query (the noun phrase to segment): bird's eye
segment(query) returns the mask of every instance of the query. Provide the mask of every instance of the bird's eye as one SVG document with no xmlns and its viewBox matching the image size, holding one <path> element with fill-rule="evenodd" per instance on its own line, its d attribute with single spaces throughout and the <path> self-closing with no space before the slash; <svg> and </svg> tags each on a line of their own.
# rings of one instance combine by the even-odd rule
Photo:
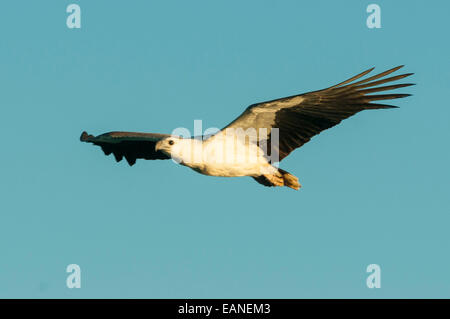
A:
<svg viewBox="0 0 450 319">
<path fill-rule="evenodd" d="M 174 141 L 173 140 L 169 140 L 168 144 L 169 142 L 169 145 L 173 145 L 174 143 Z"/>
</svg>

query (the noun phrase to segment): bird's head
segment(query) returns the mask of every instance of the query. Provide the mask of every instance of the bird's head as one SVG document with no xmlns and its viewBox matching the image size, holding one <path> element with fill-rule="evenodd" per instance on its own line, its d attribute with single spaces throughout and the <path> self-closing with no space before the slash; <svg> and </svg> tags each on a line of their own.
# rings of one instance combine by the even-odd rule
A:
<svg viewBox="0 0 450 319">
<path fill-rule="evenodd" d="M 155 147 L 155 151 L 160 151 L 168 156 L 169 156 L 176 160 L 180 157 L 184 150 L 186 146 L 185 147 L 185 142 L 186 140 L 180 137 L 172 136 L 165 138 L 156 143 Z"/>
<path fill-rule="evenodd" d="M 155 145 L 155 151 L 159 151 L 170 157 L 177 163 L 190 163 L 193 159 L 193 155 L 195 150 L 201 150 L 201 141 L 197 141 L 196 139 L 184 138 L 179 137 L 175 136 L 171 136 L 158 141 Z"/>
</svg>

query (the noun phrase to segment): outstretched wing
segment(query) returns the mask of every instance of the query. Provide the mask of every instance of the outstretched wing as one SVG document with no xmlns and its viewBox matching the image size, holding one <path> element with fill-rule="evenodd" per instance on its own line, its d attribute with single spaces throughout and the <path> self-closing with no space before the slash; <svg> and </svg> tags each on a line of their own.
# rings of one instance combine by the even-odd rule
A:
<svg viewBox="0 0 450 319">
<path fill-rule="evenodd" d="M 267 138 L 258 136 L 258 142 L 266 143 L 268 152 L 277 152 L 278 157 L 271 155 L 272 159 L 277 157 L 280 161 L 295 149 L 306 143 L 314 136 L 327 129 L 336 125 L 345 119 L 363 110 L 374 109 L 395 108 L 396 106 L 374 103 L 372 101 L 386 100 L 406 97 L 411 94 L 371 94 L 373 93 L 396 89 L 412 85 L 411 83 L 380 86 L 379 85 L 401 79 L 413 74 L 411 73 L 383 78 L 404 66 L 399 66 L 381 73 L 355 82 L 353 82 L 371 72 L 374 67 L 334 86 L 321 90 L 251 105 L 236 119 L 222 130 L 220 134 L 229 128 L 246 130 L 253 127 L 259 133 L 259 128 L 266 128 L 270 134 L 272 128 L 278 128 L 279 138 L 279 144 L 271 146 L 271 135 L 267 134 Z"/>
<path fill-rule="evenodd" d="M 145 159 L 149 160 L 164 159 L 169 159 L 171 158 L 159 151 L 155 151 L 155 145 L 158 141 L 167 137 L 172 136 L 167 134 L 145 133 L 123 132 L 110 132 L 96 136 L 90 135 L 86 132 L 83 132 L 80 138 L 81 141 L 92 143 L 101 147 L 105 155 L 113 154 L 117 162 L 121 161 L 124 156 L 130 166 L 134 165 L 137 159 Z"/>
</svg>

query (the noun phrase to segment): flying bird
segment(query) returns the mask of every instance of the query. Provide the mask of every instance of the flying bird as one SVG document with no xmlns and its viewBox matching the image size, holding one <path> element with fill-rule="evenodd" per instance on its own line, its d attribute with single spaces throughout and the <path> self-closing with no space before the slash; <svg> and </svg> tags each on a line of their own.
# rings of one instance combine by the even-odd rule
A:
<svg viewBox="0 0 450 319">
<path fill-rule="evenodd" d="M 297 177 L 278 167 L 279 162 L 293 151 L 306 143 L 314 136 L 363 110 L 396 108 L 396 106 L 374 103 L 381 100 L 387 100 L 406 97 L 412 95 L 395 93 L 385 94 L 372 94 L 415 85 L 411 83 L 395 84 L 390 83 L 414 74 L 410 73 L 386 77 L 404 66 L 399 66 L 373 76 L 363 78 L 375 68 L 370 69 L 328 88 L 251 105 L 238 117 L 215 135 L 189 138 L 184 138 L 171 134 L 120 132 L 111 132 L 95 136 L 83 132 L 79 140 L 100 146 L 106 155 L 113 154 L 117 162 L 125 158 L 130 166 L 134 165 L 137 159 L 155 160 L 160 159 L 171 159 L 204 175 L 231 177 L 250 176 L 263 186 L 285 186 L 297 190 L 301 187 Z"/>
</svg>

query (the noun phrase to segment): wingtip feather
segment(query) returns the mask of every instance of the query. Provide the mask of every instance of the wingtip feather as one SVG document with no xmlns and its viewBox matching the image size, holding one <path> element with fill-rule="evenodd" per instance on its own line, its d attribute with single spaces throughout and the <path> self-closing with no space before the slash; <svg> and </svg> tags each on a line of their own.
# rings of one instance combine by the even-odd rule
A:
<svg viewBox="0 0 450 319">
<path fill-rule="evenodd" d="M 90 142 L 93 137 L 94 139 L 94 136 L 89 134 L 85 131 L 83 131 L 80 137 L 80 141 L 85 142 Z"/>
</svg>

